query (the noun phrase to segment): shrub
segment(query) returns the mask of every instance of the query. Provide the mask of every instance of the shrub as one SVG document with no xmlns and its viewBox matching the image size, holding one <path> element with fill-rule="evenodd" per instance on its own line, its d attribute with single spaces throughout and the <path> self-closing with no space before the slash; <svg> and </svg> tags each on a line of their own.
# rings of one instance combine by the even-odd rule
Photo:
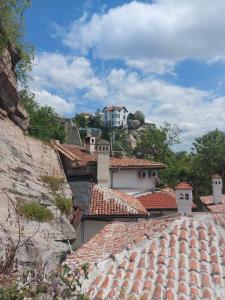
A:
<svg viewBox="0 0 225 300">
<path fill-rule="evenodd" d="M 47 208 L 38 203 L 31 202 L 29 203 L 20 203 L 17 205 L 18 213 L 30 220 L 35 220 L 40 222 L 51 221 L 54 217 L 53 213 Z"/>
<path fill-rule="evenodd" d="M 59 178 L 51 176 L 42 176 L 41 179 L 44 183 L 47 183 L 52 190 L 53 191 L 57 191 L 62 185 L 64 181 L 64 179 L 63 178 Z"/>
<path fill-rule="evenodd" d="M 61 212 L 67 215 L 71 213 L 72 207 L 72 199 L 70 198 L 66 198 L 62 196 L 56 195 L 55 200 L 55 204 L 57 207 L 57 208 L 61 210 Z"/>
</svg>

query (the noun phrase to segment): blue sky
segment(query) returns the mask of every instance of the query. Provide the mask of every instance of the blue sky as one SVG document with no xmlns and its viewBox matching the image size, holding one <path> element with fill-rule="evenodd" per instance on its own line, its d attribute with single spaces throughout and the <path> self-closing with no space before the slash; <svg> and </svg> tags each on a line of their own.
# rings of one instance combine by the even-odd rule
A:
<svg viewBox="0 0 225 300">
<path fill-rule="evenodd" d="M 59 113 L 66 116 L 72 116 L 79 111 L 88 111 L 93 112 L 97 109 L 112 104 L 123 104 L 132 112 L 139 109 L 145 113 L 147 120 L 160 126 L 164 121 L 178 125 L 182 130 L 182 143 L 178 149 L 187 149 L 195 138 L 215 128 L 225 130 L 225 51 L 225 1 L 217 0 L 216 4 L 208 0 L 191 1 L 187 0 L 126 1 L 118 0 L 107 1 L 101 0 L 90 1 L 72 0 L 33 0 L 32 6 L 26 13 L 26 39 L 35 46 L 35 59 L 32 74 L 33 79 L 30 83 L 30 89 L 35 92 L 37 100 L 42 104 L 50 105 Z"/>
</svg>

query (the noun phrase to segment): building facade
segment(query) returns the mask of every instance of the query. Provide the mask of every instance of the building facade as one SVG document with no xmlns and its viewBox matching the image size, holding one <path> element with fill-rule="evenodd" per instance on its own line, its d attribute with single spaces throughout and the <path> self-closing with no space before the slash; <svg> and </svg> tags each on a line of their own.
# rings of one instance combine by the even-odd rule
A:
<svg viewBox="0 0 225 300">
<path fill-rule="evenodd" d="M 114 127 L 126 127 L 127 125 L 128 110 L 127 110 L 125 106 L 109 106 L 111 107 L 106 107 L 102 110 L 103 116 L 103 122 L 104 126 L 109 128 Z"/>
</svg>

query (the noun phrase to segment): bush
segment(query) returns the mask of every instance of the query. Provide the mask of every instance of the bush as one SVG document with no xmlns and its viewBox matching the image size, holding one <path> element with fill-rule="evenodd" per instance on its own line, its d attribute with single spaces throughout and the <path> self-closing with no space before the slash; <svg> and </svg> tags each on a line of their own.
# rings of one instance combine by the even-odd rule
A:
<svg viewBox="0 0 225 300">
<path fill-rule="evenodd" d="M 55 191 L 59 190 L 59 189 L 62 185 L 64 181 L 64 179 L 63 178 L 59 178 L 51 176 L 42 176 L 41 179 L 44 183 L 47 183 L 52 190 L 52 191 L 56 192 Z"/>
<path fill-rule="evenodd" d="M 17 206 L 17 207 L 19 214 L 25 217 L 30 220 L 33 220 L 41 222 L 50 221 L 54 219 L 54 216 L 52 212 L 47 208 L 38 203 L 31 202 L 29 203 L 19 203 Z"/>
<path fill-rule="evenodd" d="M 72 199 L 57 195 L 55 198 L 55 204 L 57 207 L 57 208 L 61 210 L 61 212 L 67 215 L 69 215 L 71 213 L 72 209 Z"/>
</svg>

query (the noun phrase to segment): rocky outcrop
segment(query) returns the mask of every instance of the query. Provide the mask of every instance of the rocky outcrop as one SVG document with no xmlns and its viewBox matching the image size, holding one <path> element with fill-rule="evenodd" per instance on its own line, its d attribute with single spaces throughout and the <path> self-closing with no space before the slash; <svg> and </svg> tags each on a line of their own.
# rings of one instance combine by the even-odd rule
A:
<svg viewBox="0 0 225 300">
<path fill-rule="evenodd" d="M 19 126 L 25 131 L 29 126 L 29 116 L 24 108 L 21 106 L 17 89 L 17 85 L 15 73 L 15 69 L 16 63 L 20 60 L 18 53 L 15 48 L 11 47 L 5 50 L 0 57 L 0 118 L 3 119 L 9 117 L 15 124 Z"/>
<path fill-rule="evenodd" d="M 3 120 L 0 119 L 0 213 L 0 222 L 12 235 L 14 240 L 18 240 L 18 221 L 13 211 L 10 200 L 11 199 L 15 205 L 20 201 L 27 201 L 38 202 L 51 210 L 54 216 L 53 222 L 45 222 L 29 221 L 23 217 L 21 220 L 22 225 L 21 240 L 25 241 L 20 248 L 18 254 L 19 265 L 23 266 L 37 264 L 44 265 L 49 269 L 54 268 L 59 261 L 62 253 L 68 251 L 70 247 L 68 241 L 75 239 L 75 231 L 66 217 L 57 208 L 54 203 L 54 195 L 48 184 L 43 182 L 41 176 L 50 176 L 60 178 L 64 178 L 64 182 L 57 192 L 67 197 L 71 197 L 72 193 L 64 175 L 60 160 L 54 149 L 50 146 L 36 139 L 24 135 L 23 131 L 10 120 L 7 118 Z M 2 237 L 2 231 L 0 231 L 0 242 Z"/>
</svg>

